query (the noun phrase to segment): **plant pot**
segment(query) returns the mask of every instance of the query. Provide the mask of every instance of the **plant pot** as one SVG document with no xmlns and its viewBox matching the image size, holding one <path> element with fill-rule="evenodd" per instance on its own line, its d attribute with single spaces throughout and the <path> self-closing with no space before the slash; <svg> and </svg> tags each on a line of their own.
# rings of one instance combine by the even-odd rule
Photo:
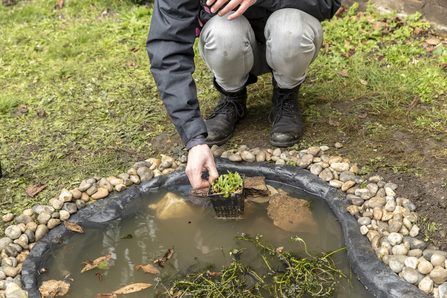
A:
<svg viewBox="0 0 447 298">
<path fill-rule="evenodd" d="M 226 199 L 223 194 L 211 194 L 211 184 L 208 191 L 208 196 L 210 199 L 216 214 L 217 218 L 240 218 L 243 214 L 244 210 L 245 192 L 243 184 L 241 191 L 236 193 L 234 192 L 229 194 L 229 195 Z M 243 180 L 245 177 L 242 173 L 241 176 Z"/>
</svg>

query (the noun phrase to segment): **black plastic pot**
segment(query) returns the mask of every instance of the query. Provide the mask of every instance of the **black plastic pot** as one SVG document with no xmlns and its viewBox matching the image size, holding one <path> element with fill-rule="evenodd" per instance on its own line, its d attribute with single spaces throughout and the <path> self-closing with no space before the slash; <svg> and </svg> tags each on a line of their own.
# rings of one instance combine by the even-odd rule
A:
<svg viewBox="0 0 447 298">
<path fill-rule="evenodd" d="M 241 192 L 237 193 L 230 193 L 226 199 L 223 194 L 211 194 L 211 184 L 208 191 L 208 196 L 210 199 L 216 214 L 217 218 L 224 218 L 229 219 L 240 218 L 243 214 L 244 210 L 245 190 L 243 185 Z M 244 179 L 246 175 L 241 174 L 242 179 Z"/>
</svg>

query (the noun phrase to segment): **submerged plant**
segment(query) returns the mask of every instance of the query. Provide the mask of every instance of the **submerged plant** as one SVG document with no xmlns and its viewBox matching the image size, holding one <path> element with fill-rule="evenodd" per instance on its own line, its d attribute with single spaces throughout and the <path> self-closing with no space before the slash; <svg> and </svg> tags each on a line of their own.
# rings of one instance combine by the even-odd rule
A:
<svg viewBox="0 0 447 298">
<path fill-rule="evenodd" d="M 228 171 L 227 170 L 228 174 L 220 175 L 219 178 L 214 181 L 211 187 L 211 193 L 214 194 L 223 194 L 226 199 L 228 197 L 230 193 L 234 192 L 240 189 L 242 189 L 243 184 L 243 180 L 241 176 L 240 176 L 238 172 L 232 173 Z"/>
<path fill-rule="evenodd" d="M 302 242 L 308 258 L 302 258 L 283 251 L 283 247 L 276 248 L 267 241 L 262 241 L 262 234 L 254 238 L 242 233 L 237 239 L 254 243 L 260 250 L 260 256 L 266 267 L 255 269 L 243 264 L 238 260 L 242 250 L 231 250 L 230 255 L 236 257 L 228 268 L 224 268 L 219 272 L 211 272 L 209 267 L 203 270 L 188 274 L 185 280 L 175 280 L 170 290 L 162 294 L 163 297 L 270 297 L 304 297 L 304 295 L 314 297 L 331 297 L 340 277 L 348 278 L 342 272 L 337 269 L 334 262 L 331 258 L 333 254 L 346 248 L 344 248 L 319 256 L 312 256 L 307 250 L 306 244 L 300 237 L 292 238 L 292 242 Z"/>
</svg>

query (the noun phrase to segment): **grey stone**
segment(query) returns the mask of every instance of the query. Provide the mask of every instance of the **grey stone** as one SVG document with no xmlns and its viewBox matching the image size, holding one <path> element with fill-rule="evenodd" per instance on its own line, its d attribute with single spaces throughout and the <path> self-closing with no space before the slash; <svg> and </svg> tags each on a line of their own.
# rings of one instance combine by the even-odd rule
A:
<svg viewBox="0 0 447 298">
<path fill-rule="evenodd" d="M 129 179 L 130 177 L 131 176 L 127 173 L 123 173 L 117 176 L 119 177 L 119 178 L 123 180 Z"/>
<path fill-rule="evenodd" d="M 96 184 L 97 180 L 94 178 L 90 178 L 86 180 L 88 184 L 89 183 L 93 185 L 94 184 Z"/>
<path fill-rule="evenodd" d="M 343 182 L 351 181 L 355 181 L 355 177 L 356 177 L 354 173 L 350 171 L 345 171 L 340 174 L 339 180 Z"/>
<path fill-rule="evenodd" d="M 390 219 L 389 226 L 389 231 L 392 233 L 396 233 L 400 231 L 402 227 L 402 222 L 395 220 L 391 221 Z"/>
<path fill-rule="evenodd" d="M 254 162 L 256 159 L 255 155 L 248 151 L 242 151 L 241 153 L 241 157 L 244 161 L 249 162 Z"/>
<path fill-rule="evenodd" d="M 158 169 L 161 171 L 162 171 L 166 169 L 171 168 L 173 164 L 171 161 L 165 161 L 160 164 Z"/>
<path fill-rule="evenodd" d="M 114 191 L 113 190 L 113 187 L 111 183 L 105 178 L 101 178 L 99 182 L 98 183 L 99 188 L 104 188 L 108 190 L 110 192 Z"/>
<path fill-rule="evenodd" d="M 410 257 L 420 258 L 421 257 L 423 253 L 421 249 L 413 249 L 409 250 L 409 251 L 407 255 Z"/>
<path fill-rule="evenodd" d="M 410 257 L 405 260 L 405 265 L 411 268 L 416 269 L 417 269 L 417 264 L 418 266 L 419 262 L 418 258 L 414 257 Z"/>
<path fill-rule="evenodd" d="M 320 165 L 316 164 L 312 164 L 310 170 L 311 173 L 318 176 L 322 171 L 323 169 Z"/>
<path fill-rule="evenodd" d="M 353 194 L 347 194 L 346 199 L 347 197 L 348 202 L 352 203 L 351 204 L 353 203 L 353 199 L 356 198 L 356 199 L 360 199 L 361 198 Z"/>
<path fill-rule="evenodd" d="M 87 195 L 91 196 L 97 192 L 98 191 L 98 187 L 96 185 L 92 185 L 91 187 L 86 190 Z"/>
<path fill-rule="evenodd" d="M 305 154 L 301 159 L 301 160 L 298 166 L 302 168 L 306 168 L 312 163 L 313 159 L 313 155 L 309 154 Z"/>
<path fill-rule="evenodd" d="M 43 238 L 48 232 L 49 230 L 47 226 L 45 225 L 39 225 L 36 230 L 35 235 L 36 242 Z"/>
<path fill-rule="evenodd" d="M 28 223 L 33 221 L 33 220 L 30 216 L 23 214 L 22 214 L 17 217 L 16 216 L 15 223 L 18 224 L 22 223 L 26 225 Z"/>
<path fill-rule="evenodd" d="M 377 197 L 385 197 L 386 195 L 384 188 L 379 188 L 379 189 L 376 194 Z"/>
<path fill-rule="evenodd" d="M 436 250 L 432 249 L 428 248 L 430 249 L 426 249 L 423 251 L 423 255 L 425 259 L 430 260 L 433 254 L 439 254 L 447 258 L 447 253 L 444 251 Z"/>
<path fill-rule="evenodd" d="M 394 183 L 389 182 L 387 183 L 382 187 L 386 188 L 388 187 L 393 190 L 393 191 L 397 189 L 398 185 Z"/>
<path fill-rule="evenodd" d="M 133 168 L 137 170 L 137 172 L 139 168 L 143 168 L 144 167 L 149 168 L 151 167 L 151 163 L 150 163 L 146 161 L 139 161 L 141 162 L 136 162 L 133 166 Z"/>
<path fill-rule="evenodd" d="M 68 211 L 71 214 L 75 213 L 76 211 L 77 213 L 77 207 L 75 203 L 67 202 L 69 203 L 64 203 L 62 210 Z"/>
<path fill-rule="evenodd" d="M 371 218 L 367 217 L 361 217 L 358 219 L 358 223 L 361 225 L 369 225 L 371 222 Z"/>
<path fill-rule="evenodd" d="M 389 242 L 392 246 L 399 245 L 401 243 L 402 243 L 403 238 L 400 234 L 395 232 L 391 232 L 388 236 L 388 240 Z"/>
<path fill-rule="evenodd" d="M 37 205 L 31 208 L 35 213 L 39 214 L 43 212 L 46 212 L 51 213 L 55 211 L 53 207 L 46 205 Z"/>
<path fill-rule="evenodd" d="M 368 190 L 369 191 L 364 192 L 360 195 L 361 199 L 366 200 L 368 200 L 372 198 L 373 196 L 374 198 L 374 194 L 372 193 Z"/>
<path fill-rule="evenodd" d="M 366 184 L 368 185 L 366 186 L 369 191 L 375 195 L 378 191 L 378 187 L 376 183 L 368 183 L 370 184 Z"/>
<path fill-rule="evenodd" d="M 240 155 L 238 154 L 233 154 L 229 156 L 229 160 L 234 162 L 238 162 L 242 161 L 242 159 Z"/>
<path fill-rule="evenodd" d="M 404 279 L 408 282 L 412 284 L 416 284 L 419 278 L 418 272 L 414 269 L 410 267 L 404 267 L 402 270 L 402 274 Z"/>
<path fill-rule="evenodd" d="M 383 180 L 383 178 L 379 176 L 373 176 L 368 179 L 370 182 L 377 183 L 382 180 Z"/>
<path fill-rule="evenodd" d="M 59 200 L 54 200 L 52 203 L 52 207 L 56 210 L 60 210 L 62 207 L 64 203 L 65 202 L 63 202 Z"/>
<path fill-rule="evenodd" d="M 396 259 L 391 259 L 389 263 L 389 265 L 390 269 L 397 273 L 401 272 L 404 267 L 404 264 L 403 264 L 399 261 Z"/>
<path fill-rule="evenodd" d="M 5 235 L 8 237 L 13 240 L 19 238 L 21 236 L 22 232 L 20 228 L 16 225 L 12 225 L 8 227 L 7 227 L 5 231 Z"/>
<path fill-rule="evenodd" d="M 51 218 L 60 218 L 60 212 L 54 212 L 51 214 Z"/>
<path fill-rule="evenodd" d="M 47 227 L 50 229 L 52 229 L 61 223 L 62 222 L 58 219 L 50 219 L 47 224 Z"/>
<path fill-rule="evenodd" d="M 19 253 L 15 248 L 16 247 L 10 246 L 13 244 L 9 244 L 5 249 L 5 252 L 8 256 L 12 257 L 16 257 Z"/>
<path fill-rule="evenodd" d="M 372 198 L 369 201 L 369 207 L 372 208 L 384 206 L 386 202 L 384 198 L 378 197 L 377 196 Z"/>
<path fill-rule="evenodd" d="M 438 287 L 439 295 L 440 298 L 447 298 L 447 283 L 444 283 L 442 284 Z"/>
<path fill-rule="evenodd" d="M 412 203 L 411 202 L 409 203 L 404 205 L 403 207 L 408 209 L 413 212 L 414 211 L 416 210 L 416 206 Z"/>
<path fill-rule="evenodd" d="M 89 183 L 85 180 L 83 180 L 78 188 L 79 191 L 83 192 L 90 188 L 92 185 L 93 184 Z"/>
<path fill-rule="evenodd" d="M 5 237 L 0 239 L 0 252 L 4 250 L 11 242 L 12 244 L 12 239 L 8 237 Z"/>
<path fill-rule="evenodd" d="M 325 181 L 329 181 L 333 179 L 333 175 L 331 170 L 328 168 L 324 169 L 319 175 L 319 177 Z"/>
<path fill-rule="evenodd" d="M 86 205 L 84 201 L 82 200 L 76 200 L 75 204 L 76 204 L 77 209 L 79 210 L 85 207 Z"/>
<path fill-rule="evenodd" d="M 229 159 L 229 157 L 230 157 L 232 153 L 228 151 L 226 151 L 222 153 L 221 158 Z"/>
<path fill-rule="evenodd" d="M 28 240 L 28 242 L 31 243 L 35 242 L 35 237 L 34 233 L 30 230 L 27 229 L 24 233 L 26 236 L 27 234 Z"/>
<path fill-rule="evenodd" d="M 41 212 L 37 218 L 38 222 L 41 224 L 47 224 L 48 222 L 51 218 L 51 214 L 46 212 L 42 212 L 42 214 Z"/>
</svg>

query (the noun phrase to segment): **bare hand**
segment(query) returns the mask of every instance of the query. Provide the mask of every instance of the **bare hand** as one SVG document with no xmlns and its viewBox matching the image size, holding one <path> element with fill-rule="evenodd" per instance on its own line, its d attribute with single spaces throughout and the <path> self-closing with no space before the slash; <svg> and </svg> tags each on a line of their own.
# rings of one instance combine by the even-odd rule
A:
<svg viewBox="0 0 447 298">
<path fill-rule="evenodd" d="M 211 12 L 214 13 L 220 9 L 223 4 L 227 3 L 227 4 L 217 15 L 222 16 L 233 10 L 236 6 L 240 5 L 236 12 L 235 12 L 226 18 L 229 20 L 231 20 L 235 19 L 243 14 L 248 8 L 256 3 L 256 0 L 208 0 L 207 5 L 211 7 Z"/>
<path fill-rule="evenodd" d="M 186 169 L 186 173 L 193 188 L 203 190 L 208 189 L 209 185 L 216 180 L 219 176 L 214 162 L 214 158 L 208 145 L 202 144 L 190 148 L 188 156 L 188 161 Z M 203 168 L 209 171 L 209 179 L 208 181 L 201 178 Z"/>
</svg>

